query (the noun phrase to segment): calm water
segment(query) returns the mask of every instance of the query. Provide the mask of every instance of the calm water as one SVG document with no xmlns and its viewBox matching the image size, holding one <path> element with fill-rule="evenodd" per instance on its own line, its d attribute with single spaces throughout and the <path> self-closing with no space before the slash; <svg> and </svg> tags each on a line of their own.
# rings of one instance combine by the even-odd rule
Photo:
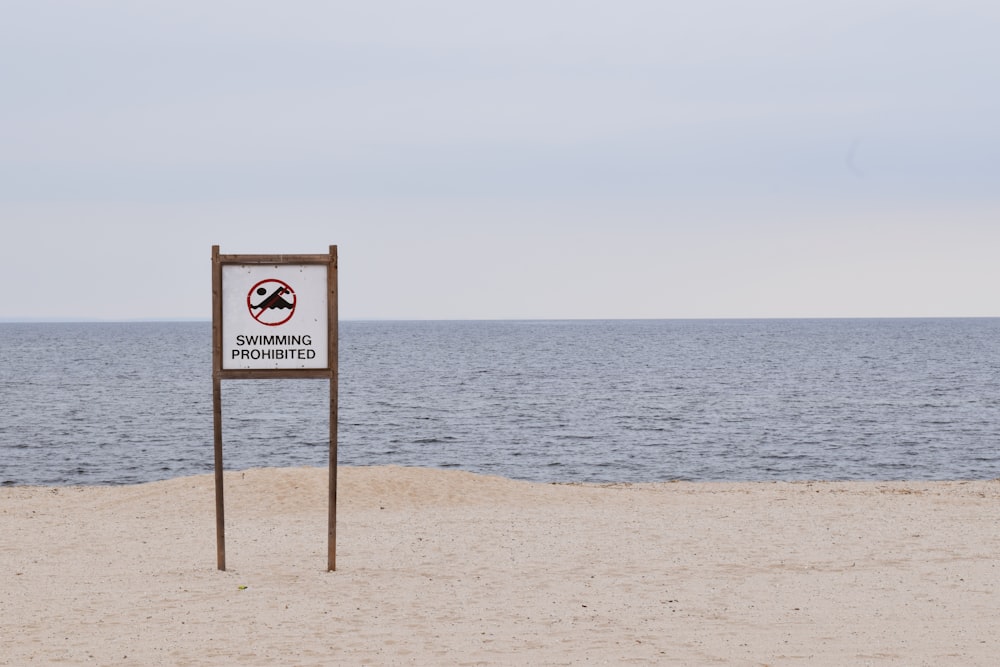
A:
<svg viewBox="0 0 1000 667">
<path fill-rule="evenodd" d="M 513 322 L 341 322 L 340 463 L 350 465 L 395 464 L 453 468 L 540 481 L 940 479 L 992 479 L 1000 475 L 1000 319 L 885 320 L 549 321 Z M 50 324 L 0 324 L 0 484 L 119 484 L 211 472 L 213 468 L 210 323 Z M 327 464 L 327 382 L 312 380 L 248 380 L 223 382 L 224 448 L 227 469 Z"/>
</svg>

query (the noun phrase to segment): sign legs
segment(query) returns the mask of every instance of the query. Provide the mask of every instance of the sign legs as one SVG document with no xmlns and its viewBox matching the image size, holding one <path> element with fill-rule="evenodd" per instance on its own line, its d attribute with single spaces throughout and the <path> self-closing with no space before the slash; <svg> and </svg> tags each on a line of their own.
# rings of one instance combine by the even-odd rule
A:
<svg viewBox="0 0 1000 667">
<path fill-rule="evenodd" d="M 328 558 L 327 571 L 334 571 L 336 567 L 336 514 L 337 492 L 337 434 L 338 400 L 337 383 L 335 379 L 330 381 L 330 427 L 329 479 L 328 486 L 329 490 L 328 513 Z"/>
<path fill-rule="evenodd" d="M 222 437 L 221 394 L 221 381 L 220 377 L 213 377 L 214 445 L 216 515 L 217 547 L 217 566 L 220 571 L 226 571 L 224 524 Z"/>
</svg>

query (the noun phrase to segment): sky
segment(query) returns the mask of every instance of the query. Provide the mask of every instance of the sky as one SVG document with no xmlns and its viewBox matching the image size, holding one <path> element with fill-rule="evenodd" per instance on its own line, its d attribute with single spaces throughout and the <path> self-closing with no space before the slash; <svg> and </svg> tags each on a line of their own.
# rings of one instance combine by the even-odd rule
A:
<svg viewBox="0 0 1000 667">
<path fill-rule="evenodd" d="M 211 315 L 211 245 L 226 253 L 323 253 L 337 244 L 342 319 L 902 317 L 1000 316 L 1000 3 L 984 0 L 844 0 L 834 3 L 769 0 L 472 1 L 154 0 L 6 0 L 0 32 L 0 281 L 6 288 L 0 319 L 208 319 Z"/>
</svg>

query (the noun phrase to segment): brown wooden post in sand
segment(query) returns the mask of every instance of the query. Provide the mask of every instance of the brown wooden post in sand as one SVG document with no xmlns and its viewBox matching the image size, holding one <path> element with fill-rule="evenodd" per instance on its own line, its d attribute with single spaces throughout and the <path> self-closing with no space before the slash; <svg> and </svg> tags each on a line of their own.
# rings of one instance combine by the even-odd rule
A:
<svg viewBox="0 0 1000 667">
<path fill-rule="evenodd" d="M 214 430 L 214 458 L 215 480 L 217 548 L 217 568 L 222 571 L 226 570 L 225 555 L 223 480 L 221 392 L 221 282 L 221 266 L 219 262 L 219 246 L 212 247 L 213 274 L 212 284 L 213 300 L 213 325 L 212 329 L 213 343 L 213 408 Z"/>
<path fill-rule="evenodd" d="M 335 570 L 337 470 L 338 394 L 338 315 L 337 246 L 331 245 L 327 255 L 220 255 L 219 246 L 212 246 L 213 286 L 213 391 L 217 548 L 217 569 L 226 570 L 224 530 L 221 381 L 227 379 L 295 378 L 327 378 L 330 384 L 329 415 L 329 471 L 328 570 Z"/>
<path fill-rule="evenodd" d="M 328 533 L 328 571 L 334 571 L 336 567 L 336 523 L 339 399 L 339 330 L 338 269 L 337 246 L 331 245 L 329 249 L 330 263 L 328 274 L 329 337 L 328 338 L 330 366 L 329 391 L 329 465 Z"/>
</svg>

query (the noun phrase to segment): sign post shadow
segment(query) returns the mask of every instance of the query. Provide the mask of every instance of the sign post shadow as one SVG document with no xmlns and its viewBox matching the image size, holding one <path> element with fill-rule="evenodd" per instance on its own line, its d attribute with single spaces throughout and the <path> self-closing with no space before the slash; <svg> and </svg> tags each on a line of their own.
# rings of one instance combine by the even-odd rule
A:
<svg viewBox="0 0 1000 667">
<path fill-rule="evenodd" d="M 217 554 L 217 569 L 226 570 L 224 511 L 221 381 L 231 379 L 293 378 L 329 379 L 329 456 L 328 571 L 335 571 L 336 533 L 338 395 L 338 313 L 337 246 L 331 244 L 328 254 L 304 255 L 222 255 L 216 244 L 212 247 L 213 339 L 213 397 Z"/>
</svg>

